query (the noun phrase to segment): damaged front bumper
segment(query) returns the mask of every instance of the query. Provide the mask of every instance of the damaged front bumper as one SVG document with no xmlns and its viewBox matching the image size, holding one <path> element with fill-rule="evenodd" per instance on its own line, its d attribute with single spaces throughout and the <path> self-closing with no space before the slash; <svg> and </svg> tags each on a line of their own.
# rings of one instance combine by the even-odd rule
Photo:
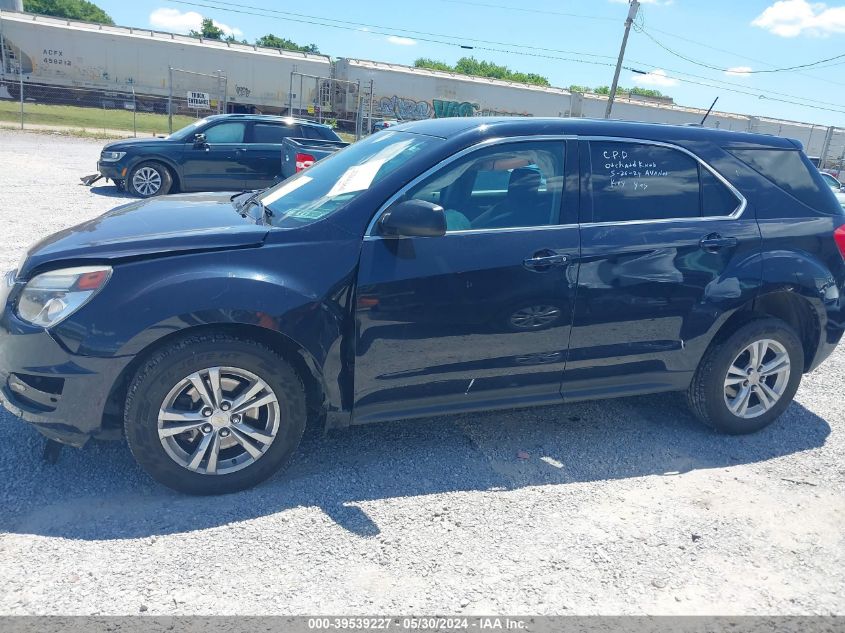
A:
<svg viewBox="0 0 845 633">
<path fill-rule="evenodd" d="M 45 329 L 27 324 L 18 318 L 5 300 L 9 288 L 0 289 L 0 394 L 0 405 L 18 417 L 31 424 L 45 436 L 56 441 L 78 447 L 84 445 L 90 437 L 112 437 L 119 434 L 120 412 L 116 410 L 117 423 L 110 428 L 104 425 L 112 389 L 133 357 L 100 358 L 73 354 L 67 350 Z"/>
</svg>

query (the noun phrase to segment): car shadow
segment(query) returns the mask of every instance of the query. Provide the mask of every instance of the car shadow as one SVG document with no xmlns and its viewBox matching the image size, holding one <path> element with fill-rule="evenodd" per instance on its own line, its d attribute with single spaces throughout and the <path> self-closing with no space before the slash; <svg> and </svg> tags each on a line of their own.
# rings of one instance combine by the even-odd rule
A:
<svg viewBox="0 0 845 633">
<path fill-rule="evenodd" d="M 99 186 L 94 186 L 90 187 L 90 190 L 93 194 L 105 197 L 121 199 L 129 199 L 133 200 L 138 199 L 125 191 L 119 188 L 115 185 L 101 185 Z"/>
<path fill-rule="evenodd" d="M 1 531 L 88 540 L 125 539 L 186 532 L 231 524 L 304 506 L 317 507 L 346 530 L 365 538 L 379 534 L 380 529 L 363 508 L 367 501 L 465 491 L 507 491 L 537 485 L 561 485 L 657 475 L 668 476 L 698 470 L 754 463 L 820 447 L 831 431 L 829 424 L 796 401 L 775 424 L 753 435 L 738 437 L 721 435 L 701 425 L 688 413 L 680 396 L 662 395 L 504 412 L 496 412 L 364 426 L 306 438 L 290 470 L 253 489 L 222 497 L 191 497 L 173 492 L 157 484 L 138 469 L 124 442 L 91 442 L 84 450 L 65 449 L 58 464 L 50 465 L 40 460 L 43 439 L 8 413 L 0 415 L 0 474 Z"/>
</svg>

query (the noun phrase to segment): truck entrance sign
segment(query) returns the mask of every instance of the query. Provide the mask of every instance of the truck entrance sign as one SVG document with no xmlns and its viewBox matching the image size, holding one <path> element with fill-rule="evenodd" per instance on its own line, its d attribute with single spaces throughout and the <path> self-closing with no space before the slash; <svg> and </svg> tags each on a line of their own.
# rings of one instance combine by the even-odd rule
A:
<svg viewBox="0 0 845 633">
<path fill-rule="evenodd" d="M 210 94 L 202 92 L 188 91 L 187 96 L 188 106 L 193 109 L 211 109 Z"/>
</svg>

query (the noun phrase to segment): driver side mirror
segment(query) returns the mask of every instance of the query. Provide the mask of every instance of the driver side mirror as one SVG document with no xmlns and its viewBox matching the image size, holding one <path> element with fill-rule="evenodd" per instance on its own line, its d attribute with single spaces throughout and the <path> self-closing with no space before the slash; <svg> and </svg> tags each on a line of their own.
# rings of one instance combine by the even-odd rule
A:
<svg viewBox="0 0 845 633">
<path fill-rule="evenodd" d="M 204 147 L 208 145 L 206 135 L 203 133 L 198 133 L 194 135 L 194 143 L 195 147 Z"/>
<path fill-rule="evenodd" d="M 408 200 L 395 203 L 383 214 L 378 223 L 380 234 L 385 237 L 397 238 L 402 237 L 436 237 L 444 235 L 447 227 L 445 213 L 443 207 L 433 203 L 421 200 Z"/>
</svg>

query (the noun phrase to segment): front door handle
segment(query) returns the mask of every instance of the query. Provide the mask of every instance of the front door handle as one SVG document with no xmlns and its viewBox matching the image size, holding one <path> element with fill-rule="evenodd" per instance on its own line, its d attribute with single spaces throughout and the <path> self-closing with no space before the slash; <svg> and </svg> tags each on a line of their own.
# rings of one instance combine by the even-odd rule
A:
<svg viewBox="0 0 845 633">
<path fill-rule="evenodd" d="M 539 271 L 549 270 L 552 267 L 565 265 L 568 261 L 567 256 L 555 253 L 551 251 L 543 251 L 537 253 L 530 257 L 523 260 L 523 265 L 530 270 Z"/>
<path fill-rule="evenodd" d="M 724 237 L 717 233 L 711 233 L 700 240 L 700 247 L 707 252 L 715 252 L 723 248 L 730 248 L 738 245 L 738 239 L 735 237 Z"/>
</svg>

